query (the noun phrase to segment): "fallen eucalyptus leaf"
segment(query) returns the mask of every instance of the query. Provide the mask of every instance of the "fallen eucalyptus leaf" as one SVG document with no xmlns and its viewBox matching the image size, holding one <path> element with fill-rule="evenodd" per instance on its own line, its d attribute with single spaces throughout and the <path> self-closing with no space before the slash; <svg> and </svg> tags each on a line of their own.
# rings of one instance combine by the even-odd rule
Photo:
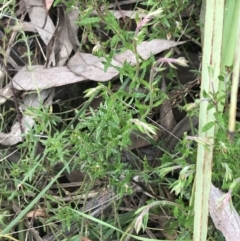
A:
<svg viewBox="0 0 240 241">
<path fill-rule="evenodd" d="M 117 76 L 119 73 L 115 68 L 111 67 L 109 67 L 105 72 L 104 69 L 104 64 L 101 62 L 105 61 L 106 63 L 106 59 L 102 57 L 100 58 L 95 56 L 91 54 L 83 53 L 78 52 L 71 58 L 68 64 L 68 67 L 77 75 L 83 76 L 86 79 L 97 81 L 108 81 Z M 115 66 L 120 66 L 118 65 L 120 64 L 113 60 L 111 64 Z"/>
<path fill-rule="evenodd" d="M 13 86 L 15 89 L 22 90 L 35 90 L 39 89 L 40 90 L 47 89 L 53 87 L 76 83 L 87 79 L 81 76 L 78 76 L 71 72 L 70 69 L 65 66 L 64 67 L 60 67 L 46 68 L 44 66 L 38 65 L 34 65 L 36 66 L 32 66 L 32 70 L 29 70 L 28 67 L 24 67 L 14 76 L 13 81 Z"/>
<path fill-rule="evenodd" d="M 141 58 L 145 60 L 149 59 L 152 56 L 150 55 L 154 55 L 171 48 L 181 44 L 185 43 L 185 41 L 179 42 L 163 39 L 156 39 L 149 41 L 145 41 L 141 43 L 137 46 L 137 51 Z M 114 57 L 114 59 L 118 62 L 122 63 L 122 64 L 126 61 L 130 63 L 132 65 L 136 65 L 136 55 L 130 50 L 126 50 L 126 51 Z"/>
</svg>

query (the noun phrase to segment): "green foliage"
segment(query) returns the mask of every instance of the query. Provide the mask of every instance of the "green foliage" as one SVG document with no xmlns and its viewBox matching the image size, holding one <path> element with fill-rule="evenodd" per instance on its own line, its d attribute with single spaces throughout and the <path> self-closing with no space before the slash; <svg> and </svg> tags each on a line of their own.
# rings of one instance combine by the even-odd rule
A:
<svg viewBox="0 0 240 241">
<path fill-rule="evenodd" d="M 116 88 L 111 83 L 101 84 L 85 91 L 85 98 L 79 107 L 69 111 L 63 103 L 59 103 L 61 110 L 70 112 L 69 116 L 62 113 L 54 113 L 51 107 L 43 107 L 38 109 L 28 108 L 26 113 L 34 118 L 36 124 L 24 137 L 24 142 L 18 145 L 21 155 L 21 163 L 12 163 L 4 162 L 4 166 L 0 170 L 3 175 L 3 185 L 0 181 L 1 191 L 0 198 L 17 203 L 21 200 L 26 200 L 22 205 L 22 210 L 27 207 L 29 203 L 36 201 L 32 208 L 36 208 L 36 203 L 40 202 L 39 207 L 44 207 L 48 213 L 53 214 L 45 220 L 40 218 L 42 224 L 56 230 L 55 222 L 62 222 L 62 230 L 70 230 L 73 223 L 77 223 L 79 227 L 79 233 L 92 239 L 107 240 L 119 239 L 135 227 L 133 223 L 139 218 L 133 210 L 129 212 L 121 212 L 117 210 L 119 203 L 113 202 L 115 210 L 108 217 L 104 212 L 97 222 L 94 217 L 78 211 L 80 203 L 84 206 L 87 202 L 87 198 L 79 200 L 63 201 L 67 195 L 64 189 L 58 186 L 57 197 L 48 189 L 43 194 L 42 189 L 61 172 L 70 173 L 77 170 L 87 175 L 75 195 L 88 194 L 98 179 L 107 179 L 107 184 L 116 194 L 122 197 L 127 194 L 131 194 L 133 187 L 131 183 L 133 177 L 138 176 L 140 180 L 150 184 L 163 184 L 172 190 L 176 197 L 174 204 L 166 203 L 173 216 L 166 225 L 166 231 L 172 232 L 176 230 L 181 231 L 178 240 L 187 240 L 191 238 L 193 227 L 192 196 L 195 173 L 196 147 L 197 137 L 191 139 L 186 136 L 177 148 L 177 156 L 166 152 L 159 161 L 163 165 L 154 169 L 150 166 L 146 157 L 139 159 L 139 168 L 123 161 L 122 153 L 132 144 L 130 134 L 134 131 L 140 131 L 150 138 L 157 133 L 156 125 L 151 120 L 153 109 L 161 105 L 168 97 L 166 93 L 159 88 L 163 75 L 163 66 L 157 66 L 153 56 L 148 60 L 144 61 L 136 55 L 138 63 L 135 67 L 126 62 L 119 68 L 121 85 Z M 83 32 L 80 49 L 91 51 L 95 54 L 106 58 L 105 69 L 109 67 L 114 55 L 129 49 L 136 53 L 136 45 L 146 40 L 171 37 L 177 39 L 182 36 L 184 23 L 181 14 L 188 6 L 189 0 L 166 0 L 158 1 L 150 0 L 142 2 L 137 10 L 136 25 L 140 22 L 139 14 L 143 12 L 150 13 L 162 9 L 163 13 L 155 15 L 151 21 L 142 27 L 136 36 L 133 30 L 121 26 L 119 21 L 108 10 L 100 11 L 100 6 L 108 5 L 103 1 L 85 1 L 79 5 L 80 16 L 77 22 Z M 227 115 L 216 112 L 216 122 L 220 130 L 216 138 L 213 174 L 213 181 L 227 189 L 240 175 L 238 166 L 239 146 L 240 140 L 236 134 L 233 144 L 229 143 L 227 135 Z M 139 220 L 136 231 L 140 233 L 142 229 L 147 229 L 149 219 L 160 211 L 159 203 Z M 208 108 L 217 108 L 217 104 L 225 98 L 217 93 L 213 94 L 204 93 L 204 97 L 212 100 Z M 8 207 L 0 211 L 0 230 L 5 228 L 10 222 Z M 21 31 L 18 38 L 28 46 L 27 55 L 30 66 L 32 54 L 28 44 L 29 38 Z M 76 5 L 74 0 L 69 1 L 57 0 L 53 5 L 64 4 L 69 12 Z M 2 115 L 1 129 L 6 129 L 5 119 L 13 117 L 4 111 Z M 101 100 L 98 107 L 94 108 L 89 105 L 97 95 Z M 9 176 L 17 189 L 9 191 L 6 187 Z M 208 131 L 215 122 L 208 122 L 201 131 Z M 148 75 L 153 66 L 157 74 L 149 79 Z M 190 28 L 184 29 L 186 35 L 192 31 L 193 25 L 189 19 Z M 175 73 L 172 69 L 166 74 L 169 79 L 174 77 Z M 98 17 L 92 15 L 94 8 L 99 13 Z M 41 202 L 35 198 L 42 193 Z M 72 240 L 79 240 L 79 236 L 74 236 Z M 4 171 L 5 166 L 10 173 Z M 200 5 L 200 0 L 195 2 Z M 37 149 L 41 147 L 42 152 Z M 58 180 L 54 181 L 58 185 Z"/>
</svg>

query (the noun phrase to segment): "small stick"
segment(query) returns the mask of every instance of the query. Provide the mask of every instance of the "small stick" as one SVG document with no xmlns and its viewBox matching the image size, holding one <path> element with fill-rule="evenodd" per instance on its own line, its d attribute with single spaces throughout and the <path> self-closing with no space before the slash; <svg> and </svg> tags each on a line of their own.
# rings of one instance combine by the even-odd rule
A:
<svg viewBox="0 0 240 241">
<path fill-rule="evenodd" d="M 17 120 L 19 123 L 20 130 L 23 135 L 24 133 L 22 122 L 22 115 L 20 111 L 19 105 L 17 99 L 16 94 L 14 89 L 12 79 L 11 81 L 11 87 L 13 95 L 13 100 L 14 102 L 17 115 Z"/>
</svg>

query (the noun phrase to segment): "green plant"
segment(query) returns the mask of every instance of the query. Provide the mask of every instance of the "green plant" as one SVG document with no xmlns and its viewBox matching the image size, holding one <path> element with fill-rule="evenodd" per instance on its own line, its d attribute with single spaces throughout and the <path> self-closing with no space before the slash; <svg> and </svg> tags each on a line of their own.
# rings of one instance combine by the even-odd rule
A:
<svg viewBox="0 0 240 241">
<path fill-rule="evenodd" d="M 181 14 L 190 2 L 186 0 L 143 1 L 135 10 L 136 14 L 135 20 L 125 19 L 122 24 L 107 7 L 107 1 L 81 1 L 78 9 L 81 13 L 77 22 L 81 30 L 79 49 L 105 58 L 105 70 L 112 66 L 111 62 L 116 53 L 122 53 L 126 50 L 130 50 L 136 55 L 136 65 L 125 62 L 121 68 L 116 66 L 120 74 L 117 87 L 114 83 L 82 84 L 76 100 L 77 104 L 72 106 L 71 100 L 59 101 L 48 107 L 44 106 L 44 101 L 36 108 L 27 108 L 24 114 L 31 116 L 35 122 L 34 126 L 24 137 L 24 141 L 18 145 L 20 156 L 18 164 L 5 161 L 1 173 L 6 185 L 8 177 L 15 187 L 9 190 L 4 188 L 0 199 L 20 204 L 21 211 L 12 219 L 6 215 L 13 208 L 4 204 L 6 216 L 0 224 L 1 235 L 6 235 L 17 230 L 24 233 L 23 222 L 29 211 L 44 210 L 44 215 L 35 217 L 45 234 L 49 229 L 58 238 L 64 240 L 65 230 L 71 231 L 75 228 L 70 240 L 79 239 L 79 235 L 100 240 L 115 239 L 120 240 L 130 236 L 138 240 L 151 240 L 133 234 L 134 230 L 140 233 L 148 228 L 148 221 L 158 213 L 161 206 L 167 206 L 172 214 L 171 222 L 165 225 L 170 234 L 179 229 L 178 239 L 185 240 L 190 239 L 193 231 L 193 200 L 196 152 L 196 148 L 191 147 L 192 143 L 203 141 L 198 137 L 192 137 L 194 142 L 186 135 L 184 140 L 179 144 L 177 157 L 166 152 L 161 159 L 162 167 L 154 168 L 149 164 L 146 156 L 139 157 L 127 149 L 132 144 L 131 133 L 143 133 L 146 139 L 153 143 L 159 152 L 164 150 L 164 145 L 153 140 L 152 136 L 157 135 L 159 129 L 157 108 L 168 99 L 166 91 L 161 90 L 161 83 L 164 77 L 176 77 L 173 69 L 169 69 L 161 58 L 158 62 L 152 55 L 147 61 L 138 56 L 137 45 L 146 40 L 151 40 L 156 38 L 187 39 L 197 27 L 193 18 L 182 18 Z M 237 156 L 237 148 L 227 142 L 226 135 L 227 129 L 226 122 L 227 116 L 217 111 L 213 121 L 208 121 L 204 127 L 206 132 L 215 124 L 221 130 L 215 138 L 215 158 L 222 161 L 216 161 L 214 167 L 213 181 L 227 187 L 239 174 L 234 163 Z M 131 207 L 131 211 L 121 211 L 120 206 L 124 197 L 135 192 L 137 186 L 132 184 L 132 179 L 137 177 L 135 184 L 144 184 L 141 191 L 147 189 L 144 185 L 152 184 L 154 188 L 147 194 L 152 196 L 144 203 Z M 96 219 L 88 208 L 85 212 L 93 187 L 96 191 L 93 201 L 102 200 L 101 193 L 110 192 L 112 209 L 107 212 L 103 211 Z M 176 200 L 171 202 L 165 201 L 152 202 L 155 190 L 162 191 L 157 185 L 167 187 L 174 191 Z M 77 188 L 67 189 L 61 185 L 60 177 L 70 175 L 75 171 L 84 178 Z M 33 58 L 29 44 L 29 37 L 22 30 L 17 37 L 16 42 L 23 41 L 27 48 L 28 65 L 32 66 Z M 60 1 L 54 1 L 53 10 L 63 4 L 68 12 L 77 6 L 76 1 Z M 210 108 L 224 100 L 215 93 L 206 92 L 204 98 L 210 99 Z M 2 123 L 1 128 L 5 131 L 12 118 L 10 115 L 6 125 Z M 133 157 L 124 161 L 123 154 L 126 152 Z M 100 99 L 96 108 L 91 105 L 94 99 Z M 171 57 L 171 52 L 165 52 L 165 58 Z M 198 12 L 197 7 L 193 7 L 190 12 Z M 193 40 L 199 45 L 199 36 Z M 24 240 L 24 235 L 19 235 L 19 240 Z M 141 12 L 146 14 L 144 18 L 140 18 Z M 54 182 L 56 190 L 50 188 Z M 3 119 L 8 114 L 4 110 Z M 98 16 L 92 15 L 95 9 Z M 32 228 L 25 222 L 25 227 Z M 145 210 L 149 215 L 143 216 Z M 10 9 L 14 12 L 14 4 Z M 36 92 L 40 97 L 40 89 Z M 137 199 L 145 199 L 136 195 Z M 226 179 L 222 180 L 223 172 Z M 131 24 L 137 25 L 131 29 Z M 163 195 L 167 199 L 168 193 Z M 230 157 L 232 162 L 227 162 Z M 201 3 L 197 1 L 195 6 Z M 173 88 L 169 84 L 168 89 Z M 236 145 L 240 142 L 236 139 Z"/>
</svg>

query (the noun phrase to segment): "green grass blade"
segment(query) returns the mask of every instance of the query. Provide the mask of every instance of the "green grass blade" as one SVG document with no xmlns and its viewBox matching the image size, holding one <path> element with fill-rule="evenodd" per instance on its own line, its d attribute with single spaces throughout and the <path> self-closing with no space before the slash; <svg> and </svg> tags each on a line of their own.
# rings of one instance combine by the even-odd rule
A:
<svg viewBox="0 0 240 241">
<path fill-rule="evenodd" d="M 205 241 L 207 236 L 208 222 L 208 206 L 209 200 L 212 169 L 213 149 L 214 145 L 215 125 L 205 132 L 202 132 L 202 128 L 209 122 L 215 121 L 214 113 L 216 112 L 216 105 L 214 108 L 208 109 L 208 107 L 211 102 L 211 94 L 217 93 L 219 89 L 219 82 L 218 77 L 220 73 L 221 59 L 222 36 L 224 5 L 224 0 L 213 0 L 211 1 L 206 1 L 206 7 L 204 27 L 204 40 L 203 49 L 202 72 L 201 94 L 200 96 L 201 100 L 200 104 L 199 123 L 199 137 L 203 142 L 198 142 L 197 164 L 196 175 L 195 203 L 194 206 L 195 211 L 194 222 L 194 241 Z M 206 99 L 206 95 L 210 97 Z"/>
</svg>

